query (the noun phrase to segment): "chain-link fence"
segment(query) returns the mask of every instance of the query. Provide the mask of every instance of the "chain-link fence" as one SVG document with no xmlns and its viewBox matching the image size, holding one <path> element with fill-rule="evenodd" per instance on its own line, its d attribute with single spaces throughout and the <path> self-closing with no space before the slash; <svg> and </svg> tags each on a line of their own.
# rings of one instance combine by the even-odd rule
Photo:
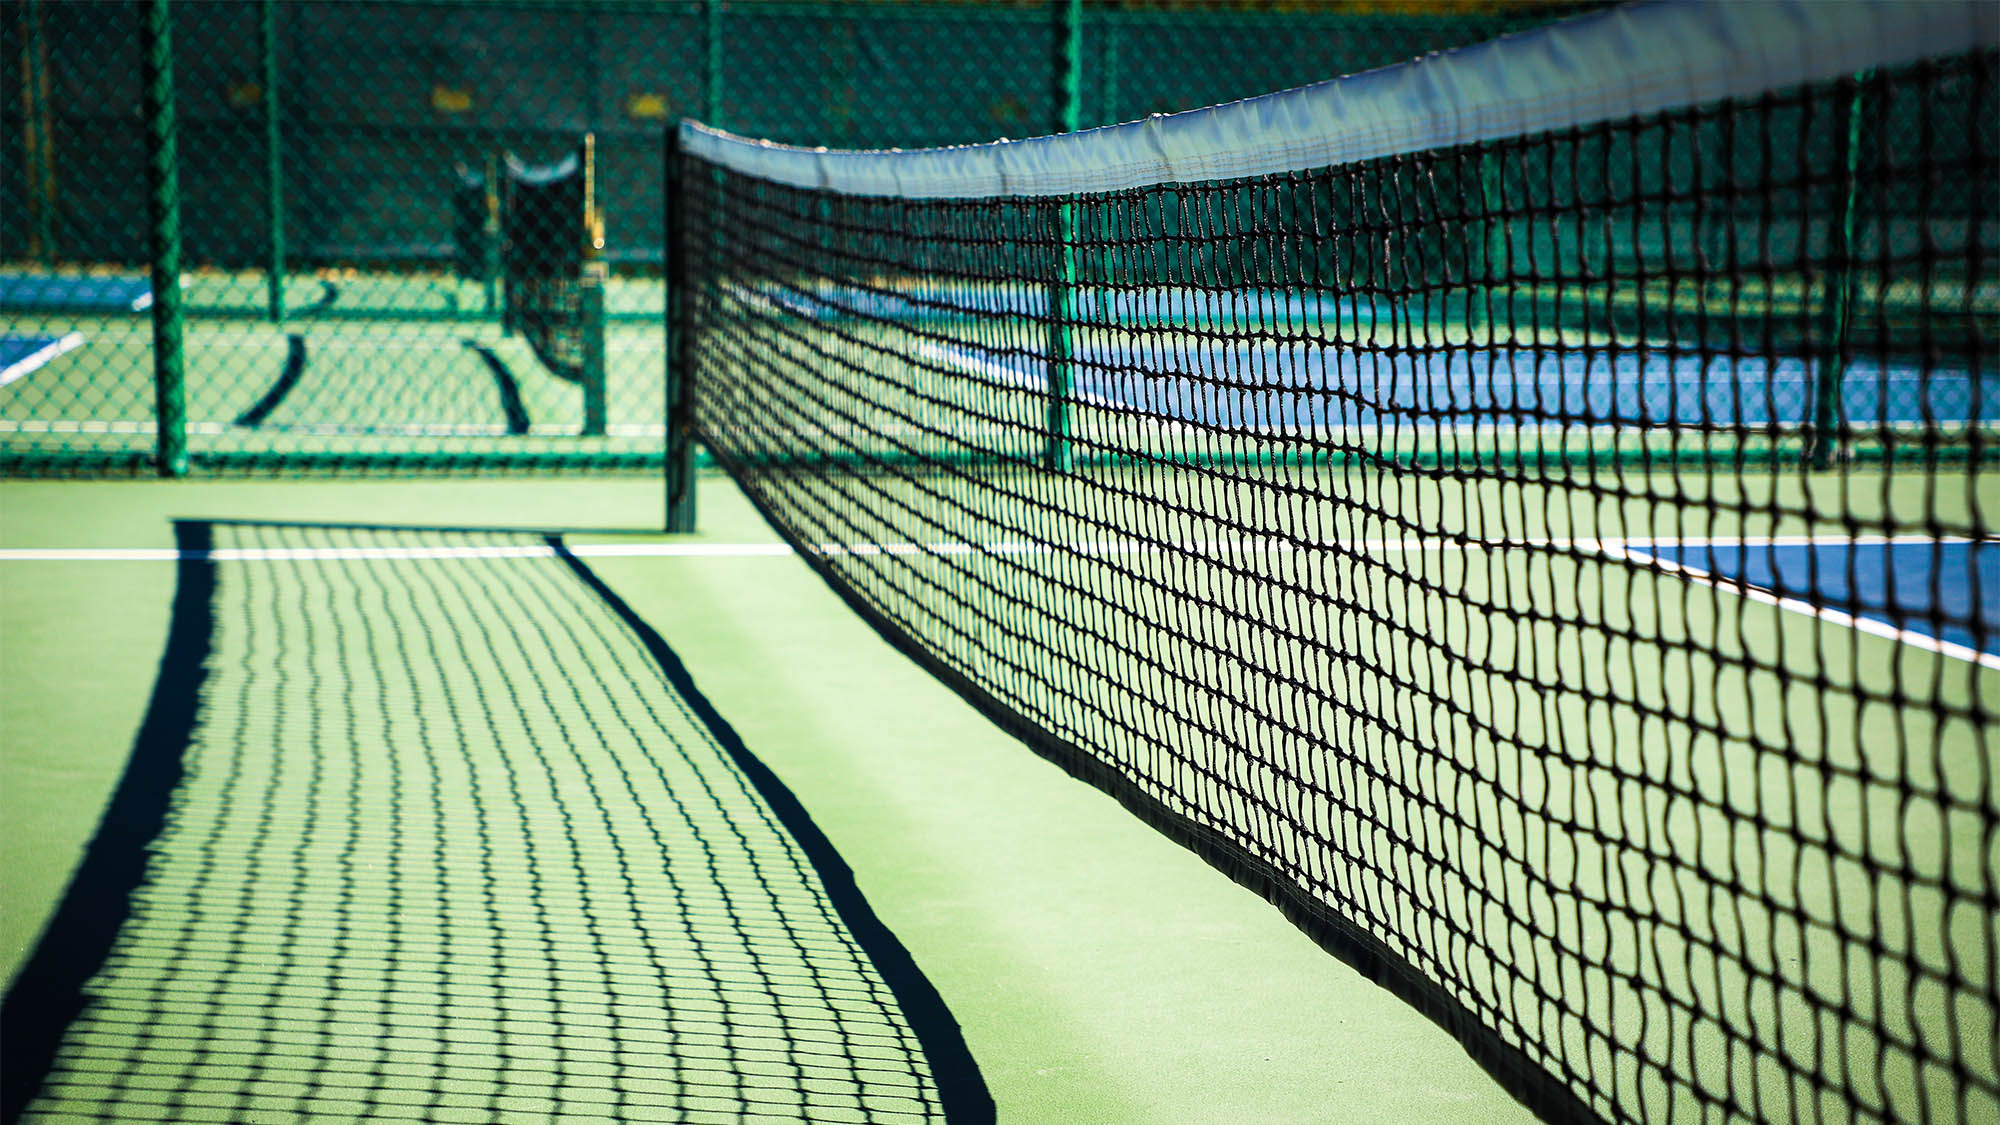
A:
<svg viewBox="0 0 2000 1125">
<path fill-rule="evenodd" d="M 786 143 L 916 147 L 1029 135 L 1213 103 L 1380 65 L 1548 20 L 1577 6 L 1544 2 L 1248 5 L 1232 3 L 775 3 L 624 0 L 61 2 L 4 0 L 0 23 L 0 465 L 11 473 L 242 467 L 636 467 L 659 463 L 664 435 L 661 139 L 670 121 L 687 114 Z M 591 207 L 561 221 L 507 222 L 509 169 L 545 172 L 581 152 Z M 566 361 L 515 314 L 528 292 L 576 294 L 543 313 L 572 320 Z M 554 255 L 523 245 L 525 229 L 572 242 Z"/>
</svg>

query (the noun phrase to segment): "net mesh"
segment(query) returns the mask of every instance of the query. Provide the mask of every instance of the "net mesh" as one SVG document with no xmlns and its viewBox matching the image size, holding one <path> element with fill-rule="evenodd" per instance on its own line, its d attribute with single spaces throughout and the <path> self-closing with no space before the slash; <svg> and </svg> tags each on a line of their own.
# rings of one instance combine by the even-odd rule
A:
<svg viewBox="0 0 2000 1125">
<path fill-rule="evenodd" d="M 1280 904 L 1300 925 L 1441 1020 L 1514 1091 L 1553 1118 L 1970 1121 L 2000 1114 L 2000 785 L 1991 702 L 2000 670 L 2000 543 L 1994 537 L 2000 139 L 1994 53 L 1978 50 L 1745 98 L 1493 141 L 1244 178 L 1054 196 L 891 198 L 796 187 L 680 152 L 683 345 L 699 435 L 785 538 L 888 636 L 1010 729 Z"/>
<path fill-rule="evenodd" d="M 522 333 L 538 357 L 551 372 L 574 382 L 583 378 L 585 334 L 590 328 L 584 315 L 582 287 L 584 264 L 591 251 L 590 151 L 587 145 L 552 165 L 532 166 L 510 156 L 506 161 L 501 214 L 508 325 Z"/>
<path fill-rule="evenodd" d="M 871 916 L 783 792 L 693 686 L 673 652 L 555 538 L 517 532 L 187 521 L 166 668 L 112 811 L 42 949 L 7 995 L 9 1121 L 493 1120 L 923 1122 L 955 1117 L 985 1091 L 946 1084 L 934 1035 Z"/>
</svg>

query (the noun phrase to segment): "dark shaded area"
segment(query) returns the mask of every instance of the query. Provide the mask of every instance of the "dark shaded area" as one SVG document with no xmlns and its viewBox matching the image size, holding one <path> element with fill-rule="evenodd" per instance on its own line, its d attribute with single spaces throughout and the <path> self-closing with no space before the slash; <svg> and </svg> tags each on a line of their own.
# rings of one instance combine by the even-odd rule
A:
<svg viewBox="0 0 2000 1125">
<path fill-rule="evenodd" d="M 235 420 L 235 425 L 252 427 L 261 425 L 281 404 L 302 379 L 306 363 L 307 349 L 304 336 L 296 332 L 287 335 L 287 354 L 284 366 L 279 376 L 261 398 Z"/>
<path fill-rule="evenodd" d="M 798 803 L 700 694 L 667 643 L 550 533 L 224 520 L 181 525 L 182 583 L 156 698 L 131 768 L 59 915 L 7 1001 L 7 1119 L 172 1121 L 231 1107 L 246 1120 L 281 1102 L 289 1119 L 684 1119 L 711 1116 L 889 1121 L 993 1120 L 992 1101 L 943 1001 L 864 901 L 847 868 Z"/>
<path fill-rule="evenodd" d="M 501 408 L 510 434 L 525 434 L 529 432 L 531 423 L 520 393 L 518 380 L 504 361 L 490 349 L 473 340 L 468 339 L 463 341 L 465 347 L 475 352 L 485 364 L 493 376 Z"/>
<path fill-rule="evenodd" d="M 213 538 L 209 524 L 178 520 L 174 539 L 181 554 L 168 634 L 152 696 L 126 768 L 64 896 L 0 1005 L 0 1059 L 4 1059 L 4 1076 L 0 1076 L 0 1122 L 15 1123 L 48 1074 L 64 1034 L 85 1004 L 84 985 L 100 969 L 129 913 L 133 893 L 147 877 L 149 847 L 162 831 L 172 795 L 184 775 L 184 756 L 194 731 L 213 630 L 214 565 L 207 556 Z"/>
<path fill-rule="evenodd" d="M 320 294 L 313 303 L 294 310 L 293 315 L 302 317 L 316 315 L 327 312 L 337 303 L 340 294 L 339 287 L 332 281 L 320 280 Z"/>
<path fill-rule="evenodd" d="M 948 1006 L 890 929 L 881 922 L 856 884 L 850 868 L 785 783 L 750 751 L 734 728 L 698 688 L 685 665 L 660 634 L 566 548 L 560 535 L 547 540 L 573 571 L 639 639 L 694 714 L 747 777 L 810 860 L 826 892 L 847 927 L 896 996 L 903 1014 L 923 1044 L 947 1121 L 974 1122 L 995 1120 L 995 1107 L 979 1069 Z"/>
</svg>

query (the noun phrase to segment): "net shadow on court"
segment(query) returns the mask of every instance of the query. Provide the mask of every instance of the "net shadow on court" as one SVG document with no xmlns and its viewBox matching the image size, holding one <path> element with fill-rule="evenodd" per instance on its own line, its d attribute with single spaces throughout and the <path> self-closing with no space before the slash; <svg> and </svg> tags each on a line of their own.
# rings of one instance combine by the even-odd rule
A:
<svg viewBox="0 0 2000 1125">
<path fill-rule="evenodd" d="M 772 1116 L 828 1121 L 991 1119 L 992 1101 L 943 1001 L 860 895 L 849 871 L 794 798 L 704 698 L 671 648 L 552 534 L 191 520 L 177 525 L 179 579 L 161 672 L 130 762 L 65 899 L 6 999 L 6 1121 L 319 1119 L 490 1120 L 518 1117 L 675 1121 Z"/>
</svg>

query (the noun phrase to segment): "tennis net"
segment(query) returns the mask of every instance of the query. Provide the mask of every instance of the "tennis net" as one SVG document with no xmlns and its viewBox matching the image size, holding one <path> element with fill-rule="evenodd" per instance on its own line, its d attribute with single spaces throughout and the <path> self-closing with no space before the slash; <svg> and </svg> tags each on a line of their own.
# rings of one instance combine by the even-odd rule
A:
<svg viewBox="0 0 2000 1125">
<path fill-rule="evenodd" d="M 677 373 L 698 435 L 783 536 L 880 631 L 1008 729 L 1277 904 L 1304 930 L 1439 1021 L 1516 1094 L 1550 1119 L 1963 1121 L 2000 1115 L 2000 737 L 2000 546 L 1992 449 L 2000 426 L 2000 24 L 1989 5 L 1951 3 L 1632 5 L 1393 68 L 1193 113 L 1032 141 L 902 154 L 789 149 L 684 124 L 669 155 Z"/>
<path fill-rule="evenodd" d="M 587 341 L 595 329 L 586 313 L 584 295 L 585 264 L 594 257 L 594 145 L 589 140 L 559 161 L 544 165 L 530 165 L 509 152 L 505 157 L 500 211 L 505 279 L 505 312 L 510 328 L 520 331 L 550 372 L 575 383 L 584 379 Z"/>
</svg>

